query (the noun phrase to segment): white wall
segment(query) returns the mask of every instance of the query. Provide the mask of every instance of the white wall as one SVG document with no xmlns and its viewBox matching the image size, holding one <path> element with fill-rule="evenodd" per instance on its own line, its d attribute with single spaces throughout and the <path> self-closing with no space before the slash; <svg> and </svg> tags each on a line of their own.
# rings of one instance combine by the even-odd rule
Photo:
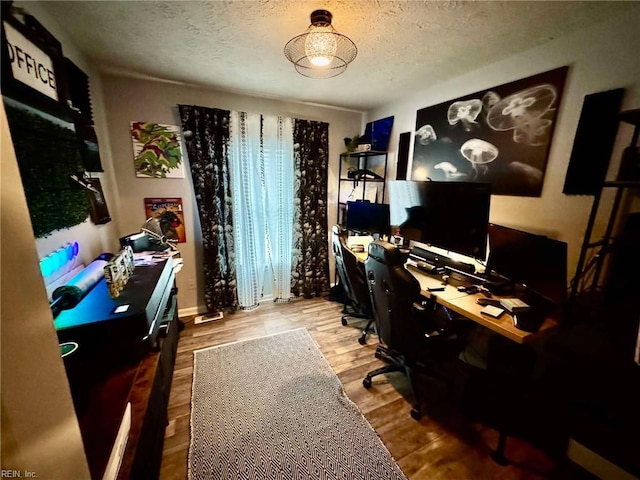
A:
<svg viewBox="0 0 640 480">
<path fill-rule="evenodd" d="M 111 150 L 113 154 L 113 166 L 118 185 L 120 208 L 112 212 L 120 219 L 119 236 L 139 231 L 145 219 L 144 197 L 182 197 L 184 207 L 187 242 L 177 245 L 184 260 L 184 268 L 177 276 L 181 314 L 205 312 L 204 299 L 204 284 L 202 262 L 202 242 L 198 217 L 188 165 L 185 179 L 165 179 L 139 178 L 135 176 L 130 128 L 131 121 L 142 121 L 181 126 L 177 108 L 178 104 L 197 105 L 231 110 L 281 115 L 329 123 L 329 142 L 330 166 L 328 185 L 328 200 L 329 228 L 336 222 L 337 203 L 338 165 L 339 154 L 344 151 L 343 138 L 361 132 L 362 113 L 213 91 L 195 87 L 151 80 L 135 79 L 105 74 L 102 78 Z M 331 257 L 331 277 L 333 280 L 333 262 Z"/>
<path fill-rule="evenodd" d="M 2 469 L 34 472 L 36 477 L 55 479 L 89 478 L 89 472 L 64 367 L 39 265 L 32 228 L 14 151 L 10 140 L 4 108 L 0 101 L 1 153 L 1 213 L 0 239 L 2 267 L 0 284 L 2 301 L 0 310 L 1 338 L 1 441 Z"/>
<path fill-rule="evenodd" d="M 80 260 L 87 263 L 100 253 L 112 250 L 116 240 L 116 221 L 103 226 L 95 226 L 89 220 L 70 229 L 55 232 L 45 239 L 35 241 L 15 157 L 10 139 L 3 108 L 0 118 L 3 134 L 1 163 L 2 177 L 2 229 L 2 302 L 1 306 L 2 356 L 1 364 L 2 396 L 2 469 L 32 470 L 39 478 L 61 479 L 90 477 L 76 416 L 69 389 L 44 285 L 39 268 L 39 259 L 70 241 L 78 241 L 80 245 Z M 117 207 L 115 190 L 102 106 L 101 90 L 96 73 L 61 30 L 35 2 L 14 2 L 33 16 L 62 43 L 63 53 L 90 76 L 96 129 L 105 173 L 99 175 L 109 207 Z"/>
<path fill-rule="evenodd" d="M 537 233 L 542 233 L 569 243 L 569 276 L 574 273 L 592 203 L 592 196 L 567 196 L 562 193 L 566 172 L 585 95 L 621 87 L 626 88 L 622 110 L 640 108 L 640 7 L 612 21 L 548 43 L 544 45 L 453 79 L 445 84 L 429 85 L 429 73 L 425 71 L 425 87 L 393 103 L 367 113 L 368 121 L 395 115 L 391 149 L 396 152 L 399 133 L 408 131 L 415 132 L 416 110 L 566 65 L 570 67 L 563 93 L 549 155 L 542 193 L 540 198 L 492 195 L 490 221 Z M 632 127 L 622 123 L 611 162 L 610 172 L 616 172 L 622 149 L 630 142 Z M 613 192 L 607 192 L 603 197 L 603 204 L 611 204 Z M 602 223 L 607 220 L 602 214 L 598 226 L 598 232 L 603 232 Z M 389 178 L 395 178 L 395 172 L 391 172 Z"/>
</svg>

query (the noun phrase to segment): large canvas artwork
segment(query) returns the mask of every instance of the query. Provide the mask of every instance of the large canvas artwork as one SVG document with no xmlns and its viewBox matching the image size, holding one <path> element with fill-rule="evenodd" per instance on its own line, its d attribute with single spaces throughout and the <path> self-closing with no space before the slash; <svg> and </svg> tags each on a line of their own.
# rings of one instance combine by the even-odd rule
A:
<svg viewBox="0 0 640 480">
<path fill-rule="evenodd" d="M 158 178 L 184 178 L 184 168 L 181 151 L 180 128 L 176 126 L 145 122 L 131 122 L 131 134 L 133 143 L 134 163 L 137 177 Z"/>
<path fill-rule="evenodd" d="M 491 182 L 493 195 L 540 196 L 557 112 L 568 67 L 562 67 L 557 69 L 465 96 L 417 111 L 414 151 L 411 176 L 414 180 Z"/>
</svg>

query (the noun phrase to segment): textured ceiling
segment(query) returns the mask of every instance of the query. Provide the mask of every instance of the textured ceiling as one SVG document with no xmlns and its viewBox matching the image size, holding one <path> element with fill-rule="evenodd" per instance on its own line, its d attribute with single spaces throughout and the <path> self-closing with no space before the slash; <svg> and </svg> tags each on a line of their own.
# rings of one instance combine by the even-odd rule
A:
<svg viewBox="0 0 640 480">
<path fill-rule="evenodd" d="M 195 84 L 219 90 L 366 110 L 393 100 L 428 83 L 435 84 L 551 40 L 637 6 L 633 2 L 423 1 L 293 1 L 256 0 L 252 1 L 99 1 L 43 2 L 44 7 L 101 70 Z M 353 39 L 359 54 L 343 75 L 329 79 L 309 79 L 298 74 L 282 54 L 286 41 L 308 28 L 310 12 L 319 8 L 331 10 L 335 29 Z"/>
</svg>

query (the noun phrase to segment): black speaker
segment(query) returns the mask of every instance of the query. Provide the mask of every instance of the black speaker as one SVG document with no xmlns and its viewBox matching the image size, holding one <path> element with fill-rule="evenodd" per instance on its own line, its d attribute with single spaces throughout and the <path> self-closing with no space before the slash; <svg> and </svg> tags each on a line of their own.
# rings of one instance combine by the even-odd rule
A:
<svg viewBox="0 0 640 480">
<path fill-rule="evenodd" d="M 398 155 L 397 161 L 396 180 L 406 180 L 406 176 L 408 164 L 409 153 L 411 134 L 410 132 L 405 132 L 400 134 L 399 138 Z"/>
<path fill-rule="evenodd" d="M 624 150 L 617 178 L 618 181 L 636 181 L 640 180 L 640 147 L 633 146 L 629 146 Z"/>
<path fill-rule="evenodd" d="M 638 275 L 640 271 L 640 212 L 635 212 L 629 214 L 624 223 L 623 231 L 614 241 L 612 254 L 610 274 L 606 285 L 607 299 L 607 303 L 614 304 L 625 302 L 637 297 Z"/>
<path fill-rule="evenodd" d="M 621 88 L 587 95 L 585 97 L 564 184 L 563 193 L 578 195 L 593 195 L 599 191 L 605 178 L 618 127 L 618 116 L 623 95 L 625 90 Z"/>
</svg>

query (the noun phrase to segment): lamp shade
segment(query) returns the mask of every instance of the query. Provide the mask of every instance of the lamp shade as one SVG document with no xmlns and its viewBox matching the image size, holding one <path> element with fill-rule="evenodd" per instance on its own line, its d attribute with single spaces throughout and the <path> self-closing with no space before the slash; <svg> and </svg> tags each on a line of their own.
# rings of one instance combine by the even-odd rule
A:
<svg viewBox="0 0 640 480">
<path fill-rule="evenodd" d="M 353 41 L 341 34 L 337 33 L 331 24 L 332 14 L 326 10 L 316 10 L 311 15 L 311 23 L 306 32 L 293 38 L 285 45 L 284 50 L 286 58 L 293 63 L 298 73 L 311 78 L 331 78 L 344 72 L 350 62 L 354 60 L 357 54 L 357 49 Z"/>
</svg>

